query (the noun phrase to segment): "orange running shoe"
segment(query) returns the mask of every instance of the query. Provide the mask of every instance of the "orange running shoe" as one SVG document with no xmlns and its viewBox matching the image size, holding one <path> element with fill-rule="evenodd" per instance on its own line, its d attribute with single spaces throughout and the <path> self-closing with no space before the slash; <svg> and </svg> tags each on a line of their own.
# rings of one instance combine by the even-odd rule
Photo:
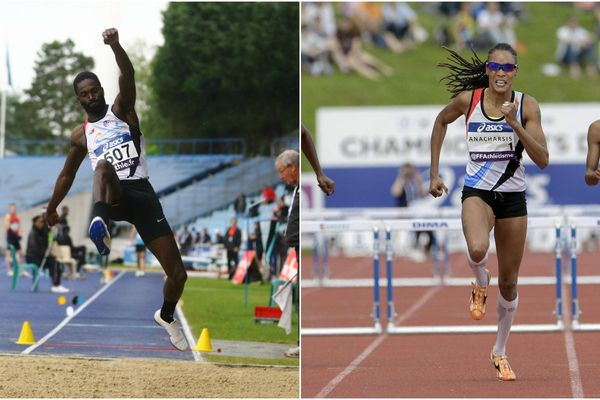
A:
<svg viewBox="0 0 600 400">
<path fill-rule="evenodd" d="M 497 378 L 502 381 L 516 381 L 516 376 L 509 363 L 506 355 L 500 356 L 495 355 L 492 350 L 490 354 L 490 361 L 497 370 Z"/>
<path fill-rule="evenodd" d="M 487 292 L 489 285 L 491 277 L 490 273 L 491 272 L 487 271 L 487 287 L 479 287 L 476 283 L 472 282 L 472 290 L 470 298 L 470 305 L 469 305 L 471 317 L 475 320 L 479 320 L 483 319 L 486 310 L 486 306 Z"/>
</svg>

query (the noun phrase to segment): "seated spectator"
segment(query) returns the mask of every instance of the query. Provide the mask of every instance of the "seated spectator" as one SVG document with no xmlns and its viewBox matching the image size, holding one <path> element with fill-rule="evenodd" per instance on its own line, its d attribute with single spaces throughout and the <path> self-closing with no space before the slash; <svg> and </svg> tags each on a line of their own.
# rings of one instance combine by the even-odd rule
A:
<svg viewBox="0 0 600 400">
<path fill-rule="evenodd" d="M 207 228 L 203 228 L 201 243 L 204 244 L 211 244 L 212 241 L 209 233 Z"/>
<path fill-rule="evenodd" d="M 32 219 L 32 228 L 29 234 L 28 239 L 26 253 L 26 262 L 41 266 L 44 261 L 43 268 L 49 270 L 52 282 L 51 293 L 66 293 L 70 290 L 61 285 L 61 276 L 62 272 L 56 262 L 55 255 L 50 252 L 47 253 L 49 246 L 49 230 L 42 216 L 38 215 Z"/>
<path fill-rule="evenodd" d="M 393 2 L 391 3 L 385 3 L 382 8 L 383 12 L 383 22 L 385 30 L 393 34 L 395 38 L 399 41 L 401 51 L 414 47 L 418 43 L 422 43 L 427 37 L 426 31 L 417 24 L 417 15 L 411 7 L 407 3 L 401 2 Z M 422 36 L 425 31 L 425 37 Z"/>
<path fill-rule="evenodd" d="M 200 232 L 195 232 L 194 236 L 193 234 L 192 247 L 202 246 L 202 236 Z"/>
<path fill-rule="evenodd" d="M 192 237 L 188 230 L 188 227 L 184 225 L 182 233 L 179 236 L 178 241 L 180 248 L 181 255 L 188 255 L 192 245 Z"/>
<path fill-rule="evenodd" d="M 475 34 L 476 24 L 471 13 L 472 3 L 468 3 L 460 3 L 460 8 L 454 20 L 453 29 L 453 34 L 456 50 L 461 51 L 467 49 L 475 49 Z"/>
<path fill-rule="evenodd" d="M 504 15 L 500 10 L 499 4 L 495 2 L 489 2 L 481 12 L 477 16 L 476 21 L 479 33 L 477 38 L 478 48 L 488 48 L 493 46 L 498 43 L 507 43 L 516 49 L 516 36 L 514 29 L 515 17 L 511 14 Z"/>
<path fill-rule="evenodd" d="M 220 244 L 224 245 L 225 243 L 225 239 L 224 237 L 218 229 L 215 229 L 215 244 Z"/>
<path fill-rule="evenodd" d="M 315 24 L 312 28 L 303 23 L 301 27 L 301 60 L 303 69 L 312 75 L 330 75 L 333 71 L 330 61 L 330 41 L 325 32 L 321 31 L 320 20 L 317 16 L 315 20 Z"/>
<path fill-rule="evenodd" d="M 234 204 L 234 208 L 236 213 L 239 217 L 243 216 L 246 212 L 246 197 L 244 193 L 241 193 L 236 199 Z"/>
<path fill-rule="evenodd" d="M 61 246 L 69 246 L 71 251 L 71 257 L 77 261 L 77 265 L 75 274 L 70 278 L 75 279 L 86 279 L 81 270 L 85 263 L 86 253 L 86 246 L 74 246 L 72 240 L 70 236 L 70 227 L 67 225 L 63 225 L 59 231 L 56 238 L 57 244 Z"/>
<path fill-rule="evenodd" d="M 558 61 L 567 67 L 572 78 L 578 78 L 581 74 L 581 65 L 585 64 L 588 75 L 594 78 L 597 74 L 597 68 L 595 64 L 596 57 L 592 35 L 589 32 L 579 25 L 576 17 L 571 17 L 568 21 L 567 25 L 559 27 L 557 31 L 558 45 L 556 55 Z"/>
<path fill-rule="evenodd" d="M 333 43 L 333 56 L 341 72 L 349 72 L 353 71 L 371 80 L 378 80 L 381 73 L 388 75 L 393 74 L 393 69 L 382 62 L 362 49 L 360 41 L 359 31 L 352 24 L 350 20 L 346 19 L 339 24 L 339 28 Z"/>
</svg>

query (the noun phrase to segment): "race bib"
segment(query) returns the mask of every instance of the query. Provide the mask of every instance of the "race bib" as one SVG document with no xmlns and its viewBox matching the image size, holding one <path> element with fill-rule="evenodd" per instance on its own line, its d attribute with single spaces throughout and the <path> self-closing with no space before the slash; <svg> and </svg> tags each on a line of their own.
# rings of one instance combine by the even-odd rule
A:
<svg viewBox="0 0 600 400">
<path fill-rule="evenodd" d="M 139 165 L 139 155 L 136 149 L 133 141 L 130 135 L 125 134 L 100 145 L 96 148 L 95 153 L 98 159 L 104 159 L 113 165 L 116 171 L 118 171 L 135 166 Z"/>
<path fill-rule="evenodd" d="M 516 158 L 515 152 L 516 138 L 513 129 L 505 122 L 472 122 L 468 124 L 467 143 L 470 157 L 472 161 L 480 162 L 493 161 L 502 161 L 511 160 Z"/>
</svg>

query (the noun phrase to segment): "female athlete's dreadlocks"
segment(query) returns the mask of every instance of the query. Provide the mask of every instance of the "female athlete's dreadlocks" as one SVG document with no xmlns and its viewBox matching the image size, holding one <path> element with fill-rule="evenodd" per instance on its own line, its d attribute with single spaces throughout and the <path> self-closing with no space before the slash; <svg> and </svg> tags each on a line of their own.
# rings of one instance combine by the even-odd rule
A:
<svg viewBox="0 0 600 400">
<path fill-rule="evenodd" d="M 489 80 L 486 71 L 486 62 L 481 60 L 473 50 L 474 57 L 469 61 L 461 56 L 457 52 L 446 47 L 443 48 L 450 53 L 449 62 L 438 63 L 438 66 L 450 69 L 451 73 L 440 80 L 442 81 L 447 80 L 446 84 L 448 91 L 452 94 L 451 98 L 456 97 L 460 92 L 488 86 Z M 498 43 L 488 51 L 487 58 L 493 53 L 498 50 L 507 51 L 511 53 L 515 58 L 516 63 L 517 54 L 513 47 L 505 43 Z"/>
</svg>

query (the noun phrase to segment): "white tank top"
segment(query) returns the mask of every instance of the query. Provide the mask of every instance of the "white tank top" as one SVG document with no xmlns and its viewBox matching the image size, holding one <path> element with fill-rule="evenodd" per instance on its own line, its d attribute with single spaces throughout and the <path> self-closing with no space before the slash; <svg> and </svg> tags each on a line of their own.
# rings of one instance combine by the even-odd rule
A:
<svg viewBox="0 0 600 400">
<path fill-rule="evenodd" d="M 525 173 L 521 161 L 524 148 L 518 137 L 511 127 L 506 122 L 504 117 L 494 118 L 487 115 L 483 108 L 484 88 L 474 89 L 468 116 L 466 120 L 466 135 L 469 158 L 463 185 L 474 188 L 502 192 L 522 192 L 526 190 Z M 513 92 L 511 101 L 517 98 L 519 105 L 516 117 L 522 123 L 522 111 L 524 94 L 520 92 Z"/>
<path fill-rule="evenodd" d="M 112 111 L 112 106 L 109 106 L 106 115 L 98 121 L 92 122 L 85 121 L 84 128 L 89 158 L 91 163 L 92 170 L 95 170 L 98 160 L 104 159 L 112 164 L 120 180 L 130 180 L 147 178 L 148 174 L 145 145 L 143 136 L 139 128 L 128 124 L 117 117 Z"/>
</svg>

